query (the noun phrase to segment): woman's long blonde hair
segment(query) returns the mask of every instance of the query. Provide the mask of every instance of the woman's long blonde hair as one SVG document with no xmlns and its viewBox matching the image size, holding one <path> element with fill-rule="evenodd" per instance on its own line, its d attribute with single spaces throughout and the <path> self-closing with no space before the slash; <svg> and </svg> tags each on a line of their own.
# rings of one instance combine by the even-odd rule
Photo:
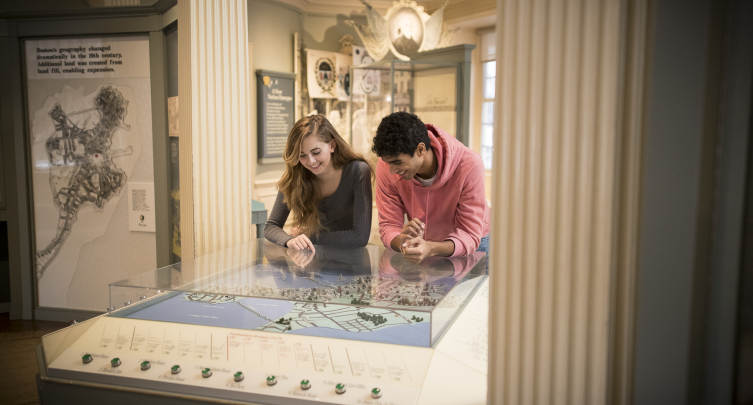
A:
<svg viewBox="0 0 753 405">
<path fill-rule="evenodd" d="M 345 163 L 358 160 L 368 163 L 365 158 L 344 141 L 331 124 L 323 115 L 306 116 L 296 122 L 289 135 L 283 156 L 287 168 L 277 184 L 278 189 L 283 195 L 284 200 L 293 215 L 293 226 L 305 231 L 308 236 L 315 236 L 323 229 L 317 207 L 320 199 L 316 186 L 316 175 L 302 165 L 299 158 L 304 139 L 310 135 L 316 135 L 320 142 L 328 143 L 334 139 L 336 146 L 331 156 L 331 163 L 335 169 L 341 168 Z M 373 177 L 373 168 L 369 165 L 372 179 Z"/>
</svg>

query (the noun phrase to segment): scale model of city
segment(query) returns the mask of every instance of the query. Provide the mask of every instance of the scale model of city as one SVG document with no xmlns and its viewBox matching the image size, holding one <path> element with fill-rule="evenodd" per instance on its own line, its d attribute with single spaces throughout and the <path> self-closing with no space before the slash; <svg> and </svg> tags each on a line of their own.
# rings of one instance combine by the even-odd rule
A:
<svg viewBox="0 0 753 405">
<path fill-rule="evenodd" d="M 237 273 L 212 280 L 194 284 L 190 290 L 198 292 L 186 292 L 131 314 L 129 318 L 188 323 L 286 333 L 343 338 L 418 346 L 430 346 L 430 312 L 437 306 L 456 306 L 454 297 L 446 295 L 460 280 L 446 277 L 435 280 L 408 281 L 400 277 L 361 275 L 348 275 L 317 272 L 298 274 L 268 265 L 258 265 L 252 270 L 256 282 L 249 284 L 239 284 Z"/>
</svg>

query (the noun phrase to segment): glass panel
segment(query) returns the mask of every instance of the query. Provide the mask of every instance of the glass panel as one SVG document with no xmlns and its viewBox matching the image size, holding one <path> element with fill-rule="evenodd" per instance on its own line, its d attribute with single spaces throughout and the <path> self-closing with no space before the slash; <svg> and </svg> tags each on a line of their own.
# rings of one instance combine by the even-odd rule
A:
<svg viewBox="0 0 753 405">
<path fill-rule="evenodd" d="M 495 78 L 486 78 L 485 80 L 484 78 L 483 98 L 486 99 L 494 99 L 495 97 Z"/>
<path fill-rule="evenodd" d="M 486 101 L 488 102 L 483 102 L 482 107 L 482 124 L 494 124 L 494 101 Z"/>
<path fill-rule="evenodd" d="M 390 79 L 391 62 L 380 62 L 363 64 L 361 58 L 354 58 L 354 64 L 352 71 L 350 110 L 351 116 L 350 120 L 351 128 L 351 146 L 357 151 L 370 159 L 373 163 L 377 163 L 371 151 L 371 142 L 382 117 L 389 114 L 391 106 L 392 83 Z M 400 104 L 400 91 L 396 89 L 396 97 Z"/>
<path fill-rule="evenodd" d="M 314 254 L 283 248 L 262 240 L 200 257 L 110 284 L 111 304 L 114 309 L 110 316 L 124 318 L 320 336 L 379 341 L 386 343 L 430 347 L 461 307 L 468 293 L 474 290 L 476 284 L 464 285 L 468 281 L 485 276 L 486 259 L 483 253 L 457 258 L 431 258 L 418 265 L 404 261 L 402 255 L 380 246 L 352 249 L 317 246 Z"/>
<path fill-rule="evenodd" d="M 491 124 L 483 124 L 481 134 L 482 134 L 481 141 L 481 145 L 491 147 L 493 144 L 493 125 Z"/>
<path fill-rule="evenodd" d="M 481 154 L 484 165 L 487 170 L 492 168 L 492 159 L 493 137 L 493 124 L 483 124 L 481 132 Z"/>
<path fill-rule="evenodd" d="M 493 149 L 494 148 L 490 147 L 483 146 L 481 152 L 482 159 L 484 163 L 485 169 L 490 170 L 492 169 L 492 155 Z"/>
<path fill-rule="evenodd" d="M 495 78 L 496 76 L 496 61 L 490 61 L 484 63 L 484 78 Z M 489 97 L 487 98 L 491 98 L 493 97 Z"/>
<path fill-rule="evenodd" d="M 44 348 L 45 359 L 47 365 L 51 364 L 57 358 L 69 347 L 94 325 L 98 319 L 106 315 L 99 316 L 59 330 L 43 336 L 42 341 Z"/>
</svg>

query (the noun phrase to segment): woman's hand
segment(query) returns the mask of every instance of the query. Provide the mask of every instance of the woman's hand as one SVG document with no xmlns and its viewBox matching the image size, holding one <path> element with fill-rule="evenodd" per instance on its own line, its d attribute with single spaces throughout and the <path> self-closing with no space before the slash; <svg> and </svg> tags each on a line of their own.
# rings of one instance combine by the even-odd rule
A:
<svg viewBox="0 0 753 405">
<path fill-rule="evenodd" d="M 296 236 L 292 239 L 287 242 L 286 245 L 289 248 L 299 250 L 310 249 L 312 252 L 316 252 L 313 244 L 305 234 L 301 234 Z"/>
<path fill-rule="evenodd" d="M 298 266 L 304 268 L 313 260 L 314 253 L 305 251 L 295 250 L 288 250 L 288 254 L 292 261 Z"/>
</svg>

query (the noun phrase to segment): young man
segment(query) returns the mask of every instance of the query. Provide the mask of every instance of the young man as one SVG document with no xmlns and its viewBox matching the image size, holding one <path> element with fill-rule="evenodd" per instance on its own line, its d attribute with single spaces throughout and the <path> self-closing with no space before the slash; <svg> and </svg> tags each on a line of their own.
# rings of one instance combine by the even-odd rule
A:
<svg viewBox="0 0 753 405">
<path fill-rule="evenodd" d="M 372 150 L 380 157 L 376 172 L 376 202 L 379 215 L 380 235 L 384 245 L 396 251 L 401 251 L 407 260 L 417 263 L 429 256 L 464 256 L 478 250 L 488 252 L 489 210 L 485 200 L 484 183 L 485 172 L 480 156 L 441 129 L 430 124 L 425 124 L 415 115 L 403 112 L 398 112 L 385 117 L 378 127 Z M 407 213 L 409 221 L 405 224 L 404 217 Z"/>
</svg>

